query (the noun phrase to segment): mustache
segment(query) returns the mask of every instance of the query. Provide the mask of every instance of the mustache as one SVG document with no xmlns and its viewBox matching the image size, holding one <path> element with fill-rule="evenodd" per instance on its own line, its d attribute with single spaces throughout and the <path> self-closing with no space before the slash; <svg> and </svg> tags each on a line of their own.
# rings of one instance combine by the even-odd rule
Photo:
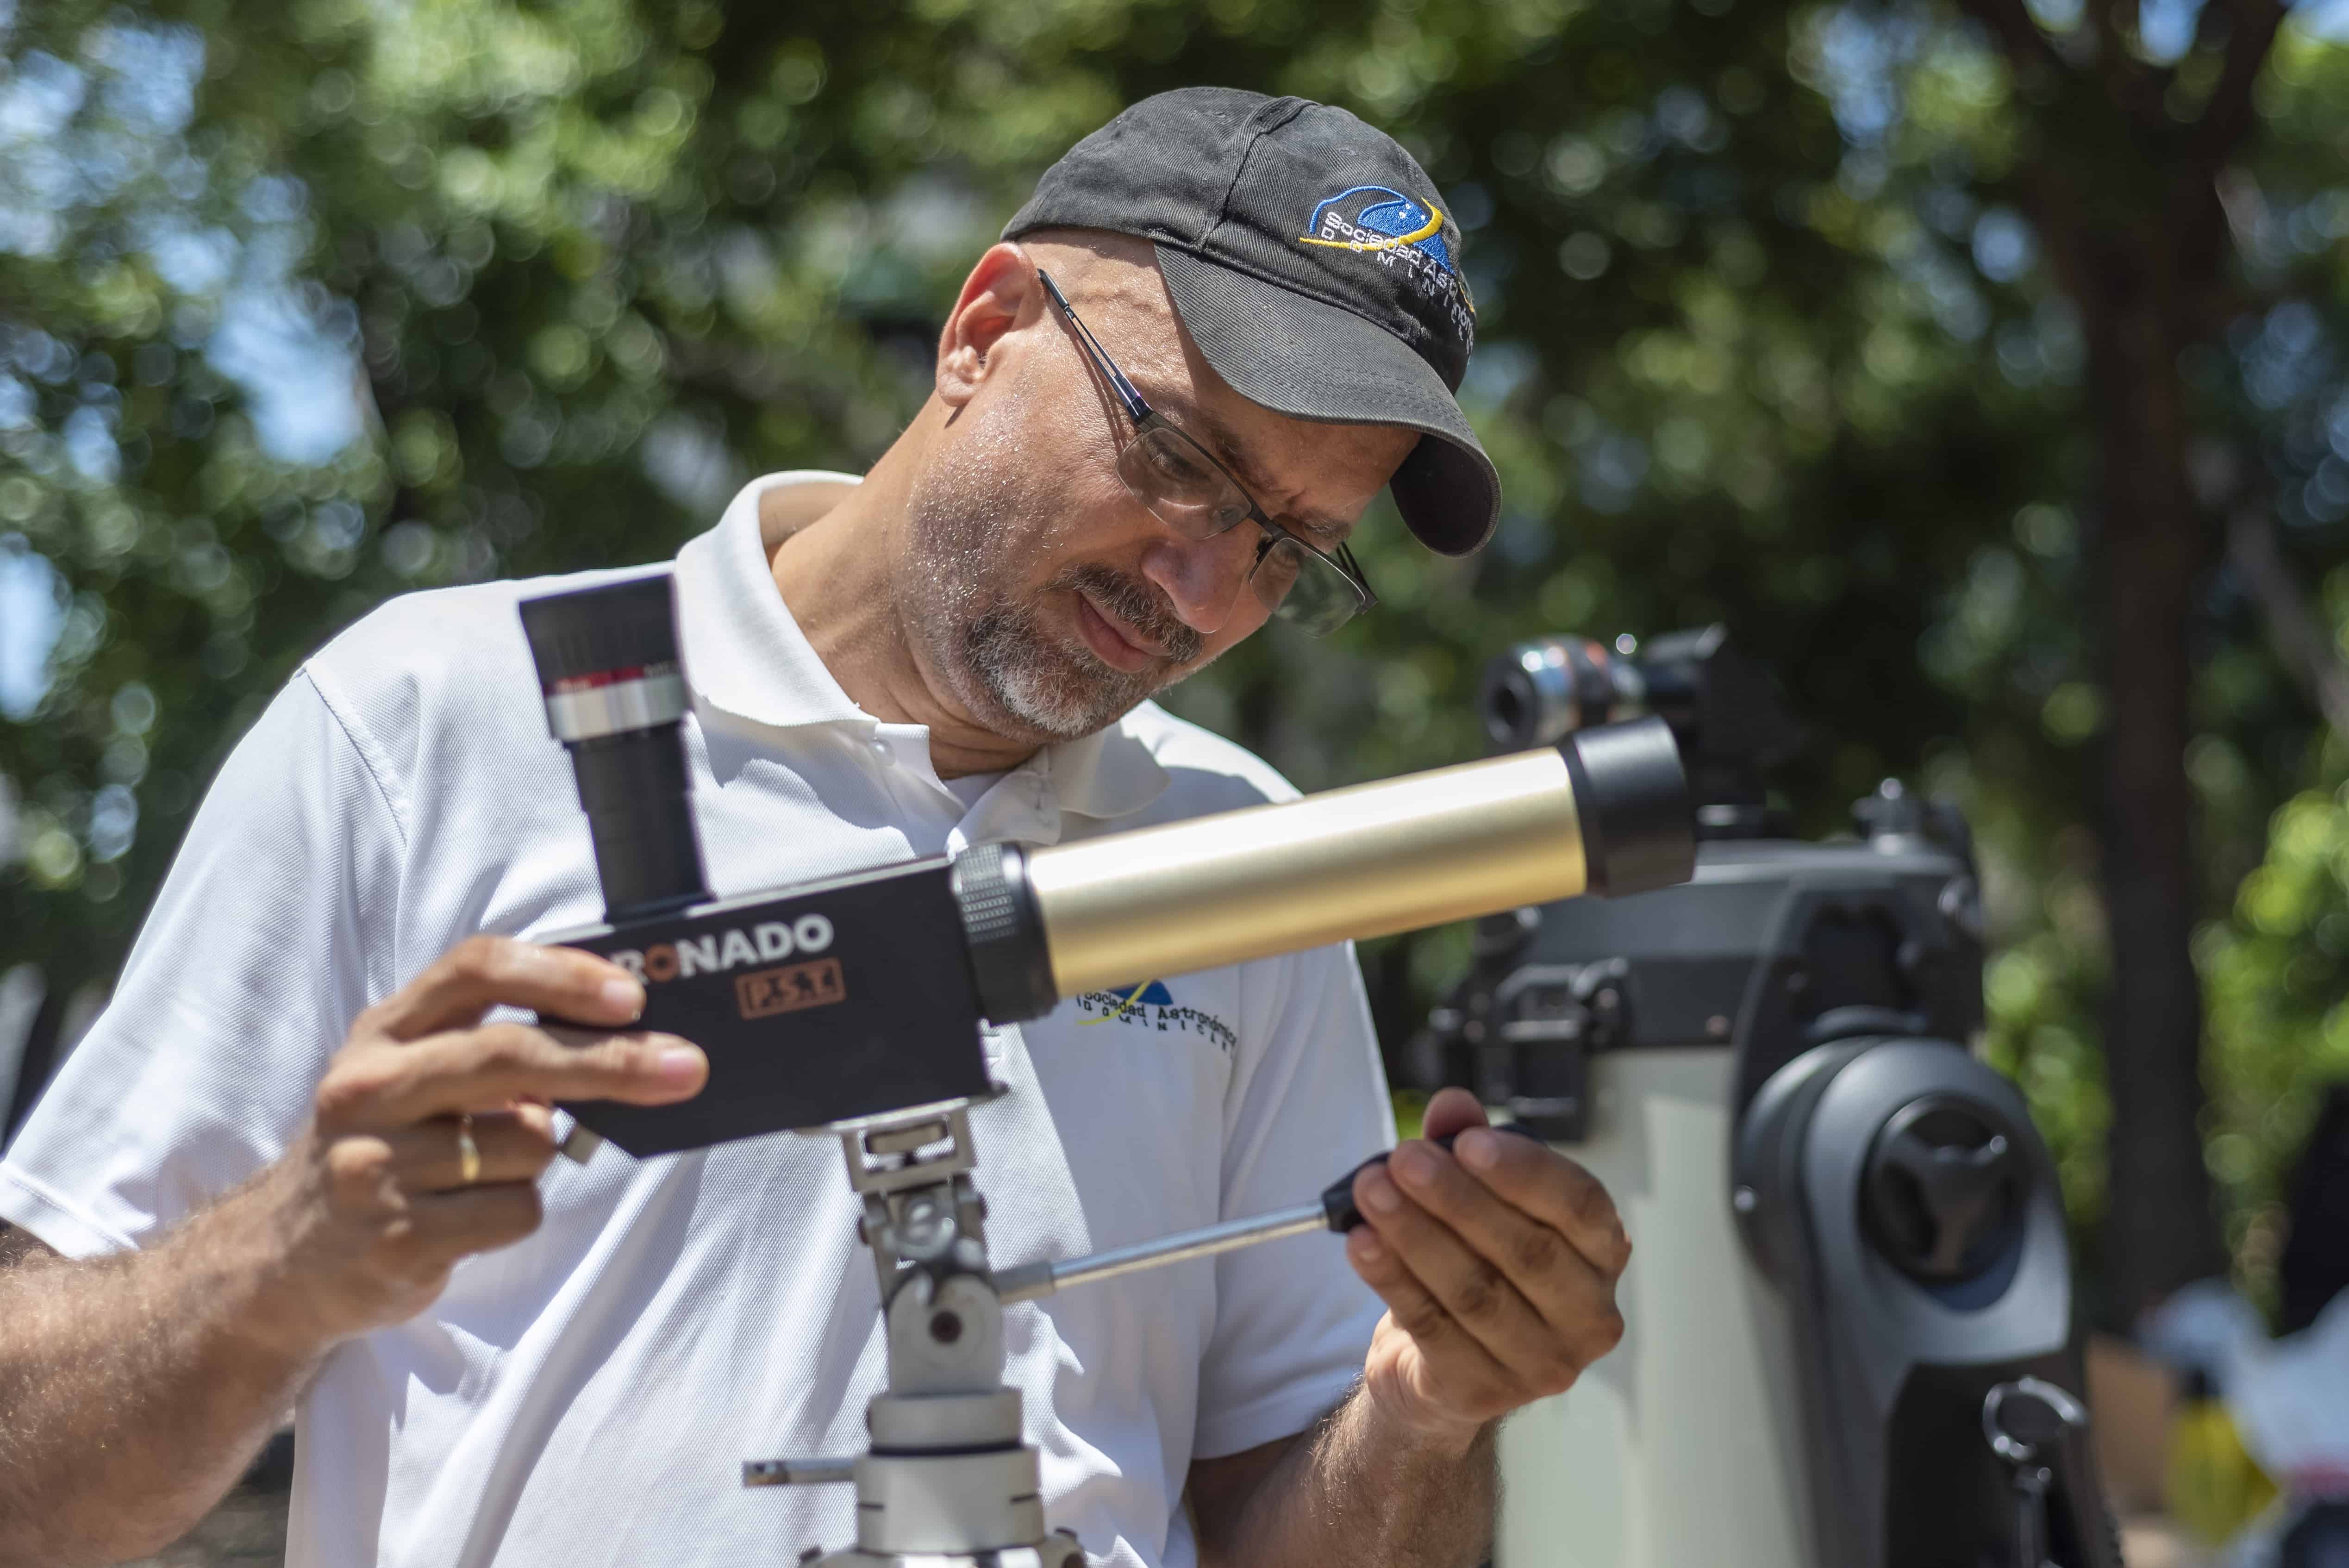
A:
<svg viewBox="0 0 2349 1568">
<path fill-rule="evenodd" d="M 1164 650 L 1167 659 L 1185 665 L 1197 659 L 1204 646 L 1204 635 L 1181 619 L 1162 593 L 1099 562 L 1071 566 L 1055 578 L 1051 586 L 1082 591 L 1145 638 Z"/>
</svg>

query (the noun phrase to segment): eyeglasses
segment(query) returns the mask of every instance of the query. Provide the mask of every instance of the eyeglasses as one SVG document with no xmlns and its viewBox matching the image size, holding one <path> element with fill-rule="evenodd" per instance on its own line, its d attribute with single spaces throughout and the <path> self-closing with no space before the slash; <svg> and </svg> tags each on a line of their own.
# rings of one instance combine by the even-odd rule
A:
<svg viewBox="0 0 2349 1568">
<path fill-rule="evenodd" d="M 1038 276 L 1050 298 L 1071 323 L 1090 359 L 1103 376 L 1135 427 L 1135 435 L 1119 450 L 1116 470 L 1133 496 L 1179 534 L 1199 542 L 1214 538 L 1251 521 L 1262 533 L 1247 581 L 1265 608 L 1313 636 L 1326 635 L 1378 602 L 1359 564 L 1342 543 L 1325 552 L 1268 516 L 1226 469 L 1199 445 L 1149 406 L 1080 319 L 1053 280 L 1040 268 Z"/>
</svg>

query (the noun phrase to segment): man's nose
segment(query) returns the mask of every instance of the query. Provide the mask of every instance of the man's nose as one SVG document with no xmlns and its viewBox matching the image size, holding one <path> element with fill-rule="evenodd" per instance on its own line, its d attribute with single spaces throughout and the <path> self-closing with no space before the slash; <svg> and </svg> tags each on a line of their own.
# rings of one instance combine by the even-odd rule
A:
<svg viewBox="0 0 2349 1568">
<path fill-rule="evenodd" d="M 1239 602 L 1255 561 L 1257 529 L 1245 523 L 1203 542 L 1163 533 L 1146 547 L 1141 564 L 1143 575 L 1166 593 L 1176 614 L 1188 626 L 1204 635 L 1213 636 L 1225 626 Z"/>
</svg>

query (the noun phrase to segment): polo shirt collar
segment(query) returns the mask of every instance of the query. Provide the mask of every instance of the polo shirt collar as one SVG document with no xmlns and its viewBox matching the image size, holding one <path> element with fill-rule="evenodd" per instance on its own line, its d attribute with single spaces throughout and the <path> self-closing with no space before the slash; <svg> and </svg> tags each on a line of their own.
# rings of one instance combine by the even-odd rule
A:
<svg viewBox="0 0 2349 1568">
<path fill-rule="evenodd" d="M 810 470 L 774 474 L 754 481 L 740 491 L 715 527 L 684 545 L 677 558 L 676 588 L 688 680 L 703 700 L 737 717 L 774 728 L 829 724 L 871 727 L 874 721 L 847 696 L 807 641 L 781 598 L 771 573 L 771 551 L 785 535 L 831 509 L 859 482 L 854 476 Z M 771 488 L 786 490 L 771 542 L 762 533 L 761 497 Z"/>
<path fill-rule="evenodd" d="M 775 729 L 830 724 L 869 734 L 879 722 L 852 701 L 808 642 L 775 586 L 771 554 L 785 536 L 830 511 L 861 481 L 854 475 L 820 470 L 794 470 L 764 476 L 743 487 L 713 528 L 686 543 L 677 558 L 676 583 L 688 680 L 701 700 L 735 717 Z M 1127 717 L 1093 735 L 1045 748 L 1013 772 L 1037 775 L 1040 813 L 1056 838 L 1061 811 L 1104 821 L 1140 811 L 1164 792 L 1170 779 Z M 762 497 L 777 489 L 785 492 L 772 508 L 762 507 Z"/>
</svg>

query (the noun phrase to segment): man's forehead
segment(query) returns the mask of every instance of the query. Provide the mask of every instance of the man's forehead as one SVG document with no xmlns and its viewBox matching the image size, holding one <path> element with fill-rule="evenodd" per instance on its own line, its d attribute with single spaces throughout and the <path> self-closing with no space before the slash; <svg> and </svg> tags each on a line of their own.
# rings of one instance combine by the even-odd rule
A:
<svg viewBox="0 0 2349 1568">
<path fill-rule="evenodd" d="M 1092 254 L 1082 257 L 1074 287 L 1062 284 L 1090 323 L 1100 319 L 1110 334 L 1103 345 L 1157 410 L 1203 444 L 1258 497 L 1288 494 L 1288 486 L 1268 467 L 1268 453 L 1289 448 L 1303 435 L 1325 444 L 1334 439 L 1359 449 L 1366 430 L 1293 418 L 1254 403 L 1223 381 L 1185 329 L 1153 258 Z M 1291 514 L 1297 520 L 1341 534 L 1353 523 L 1352 516 L 1299 508 Z M 1397 462 L 1417 433 L 1396 428 Z M 1365 489 L 1372 493 L 1385 482 L 1383 477 Z M 1366 451 L 1361 460 L 1376 460 Z"/>
</svg>

